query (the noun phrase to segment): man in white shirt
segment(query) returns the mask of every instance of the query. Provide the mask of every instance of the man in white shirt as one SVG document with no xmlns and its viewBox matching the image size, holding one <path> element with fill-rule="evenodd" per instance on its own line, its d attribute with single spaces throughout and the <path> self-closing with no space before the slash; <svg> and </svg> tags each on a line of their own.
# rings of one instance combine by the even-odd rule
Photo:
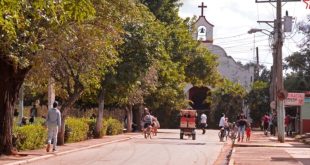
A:
<svg viewBox="0 0 310 165">
<path fill-rule="evenodd" d="M 223 112 L 222 115 L 220 119 L 219 126 L 221 128 L 225 126 L 225 115 Z"/>
<path fill-rule="evenodd" d="M 201 133 L 204 134 L 205 134 L 205 128 L 207 124 L 207 118 L 206 114 L 202 113 L 200 117 L 200 124 L 203 132 Z"/>
</svg>

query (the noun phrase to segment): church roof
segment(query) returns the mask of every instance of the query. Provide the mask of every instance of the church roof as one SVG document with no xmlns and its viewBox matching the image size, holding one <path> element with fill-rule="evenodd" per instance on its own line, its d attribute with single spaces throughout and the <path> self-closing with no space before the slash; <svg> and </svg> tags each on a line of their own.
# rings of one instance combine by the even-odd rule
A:
<svg viewBox="0 0 310 165">
<path fill-rule="evenodd" d="M 205 17 L 206 16 L 199 16 L 199 17 L 194 24 L 195 24 L 201 19 L 203 19 L 205 22 L 213 27 L 215 26 L 209 22 Z"/>
</svg>

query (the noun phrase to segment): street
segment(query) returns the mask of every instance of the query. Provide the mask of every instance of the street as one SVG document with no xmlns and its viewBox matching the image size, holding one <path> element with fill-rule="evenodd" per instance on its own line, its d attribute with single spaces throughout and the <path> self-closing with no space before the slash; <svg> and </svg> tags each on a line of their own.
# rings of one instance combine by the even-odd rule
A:
<svg viewBox="0 0 310 165">
<path fill-rule="evenodd" d="M 168 129 L 166 130 L 159 130 L 159 134 L 151 139 L 144 139 L 143 134 L 134 135 L 130 140 L 108 144 L 100 147 L 83 150 L 63 155 L 60 155 L 46 159 L 41 160 L 30 163 L 30 164 L 37 165 L 41 164 L 50 165 L 74 164 L 77 165 L 100 165 L 104 164 L 115 165 L 123 165 L 121 164 L 132 165 L 146 164 L 149 165 L 153 164 L 160 165 L 172 165 L 176 164 L 180 165 L 185 164 L 183 165 L 197 164 L 212 165 L 218 156 L 224 144 L 223 142 L 219 142 L 217 130 L 207 130 L 205 135 L 202 135 L 202 130 L 196 130 L 197 137 L 195 141 L 185 136 L 184 140 L 180 140 L 179 131 L 178 129 Z"/>
</svg>

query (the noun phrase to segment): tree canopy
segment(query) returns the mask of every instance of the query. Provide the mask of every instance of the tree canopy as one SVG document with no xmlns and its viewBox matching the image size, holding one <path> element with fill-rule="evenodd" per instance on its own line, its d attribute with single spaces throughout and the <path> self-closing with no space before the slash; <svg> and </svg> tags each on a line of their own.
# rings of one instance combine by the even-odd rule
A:
<svg viewBox="0 0 310 165">
<path fill-rule="evenodd" d="M 289 56 L 285 58 L 286 63 L 285 68 L 290 71 L 287 75 L 284 82 L 285 88 L 290 91 L 309 91 L 310 89 L 310 47 L 309 43 L 310 39 L 310 26 L 309 21 L 305 22 L 302 22 L 298 24 L 300 32 L 304 35 L 304 39 L 300 45 L 299 45 L 301 50 L 297 52 L 295 52 Z M 308 20 L 310 20 L 310 16 L 308 16 Z"/>
</svg>

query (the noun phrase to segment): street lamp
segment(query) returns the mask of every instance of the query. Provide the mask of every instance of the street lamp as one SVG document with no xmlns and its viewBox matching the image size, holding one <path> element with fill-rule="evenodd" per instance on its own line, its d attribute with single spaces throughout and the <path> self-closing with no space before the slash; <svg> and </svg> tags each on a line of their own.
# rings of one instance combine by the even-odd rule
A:
<svg viewBox="0 0 310 165">
<path fill-rule="evenodd" d="M 269 36 L 271 34 L 273 34 L 273 32 L 271 32 L 265 29 L 253 28 L 252 28 L 247 32 L 250 34 L 254 33 L 259 32 L 263 33 Z M 265 32 L 264 31 L 270 32 L 269 33 L 269 34 Z"/>
<path fill-rule="evenodd" d="M 271 104 L 273 101 L 275 104 L 276 98 L 275 99 L 276 94 L 276 86 L 275 81 L 276 75 L 275 68 L 274 66 L 276 65 L 276 61 L 275 54 L 276 53 L 275 46 L 273 46 L 273 65 L 271 71 L 272 69 L 272 75 L 270 90 L 270 100 Z M 270 37 L 274 36 L 274 32 L 268 31 L 270 30 L 256 28 L 252 28 L 247 32 L 250 34 L 251 34 L 255 33 L 260 32 L 264 34 L 265 34 Z M 273 109 L 275 109 L 275 107 L 270 107 Z M 267 32 L 269 33 L 266 33 Z"/>
</svg>

